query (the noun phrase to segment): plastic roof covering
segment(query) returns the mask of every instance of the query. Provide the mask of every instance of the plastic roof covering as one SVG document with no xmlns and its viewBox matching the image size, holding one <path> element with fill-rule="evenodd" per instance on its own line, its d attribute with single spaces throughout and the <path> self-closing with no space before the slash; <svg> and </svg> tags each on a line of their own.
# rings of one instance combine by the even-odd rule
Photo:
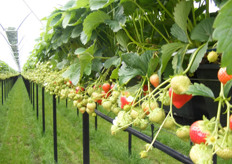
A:
<svg viewBox="0 0 232 164">
<path fill-rule="evenodd" d="M 55 8 L 65 4 L 69 0 L 0 0 L 0 60 L 6 62 L 9 66 L 18 71 L 20 71 L 16 61 L 14 57 L 13 51 L 11 50 L 11 46 L 9 45 L 7 40 L 7 36 L 4 30 L 5 30 L 9 27 L 15 27 L 18 31 L 18 44 L 19 58 L 20 68 L 22 68 L 34 47 L 35 43 L 35 39 L 39 37 L 42 27 L 45 26 L 45 22 L 41 22 L 40 20 L 45 17 L 49 15 Z"/>
</svg>

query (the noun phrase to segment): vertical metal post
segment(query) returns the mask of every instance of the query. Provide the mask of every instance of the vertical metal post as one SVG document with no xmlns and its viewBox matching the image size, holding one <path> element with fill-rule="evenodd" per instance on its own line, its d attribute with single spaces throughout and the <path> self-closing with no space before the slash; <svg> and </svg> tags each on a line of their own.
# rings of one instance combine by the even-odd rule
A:
<svg viewBox="0 0 232 164">
<path fill-rule="evenodd" d="M 32 82 L 30 82 L 30 100 L 32 105 L 32 93 L 33 95 L 32 90 L 32 85 L 33 87 Z"/>
<path fill-rule="evenodd" d="M 44 87 L 42 87 L 42 119 L 43 129 L 43 133 L 45 133 L 45 109 L 44 96 Z"/>
<path fill-rule="evenodd" d="M 3 99 L 4 95 L 4 80 L 2 80 L 2 106 L 4 103 L 4 97 Z"/>
<path fill-rule="evenodd" d="M 38 101 L 38 84 L 36 84 L 36 105 L 37 117 L 37 121 L 39 117 Z"/>
<path fill-rule="evenodd" d="M 34 81 L 33 83 L 33 96 L 32 97 L 33 109 L 34 111 Z"/>
<path fill-rule="evenodd" d="M 29 93 L 28 91 L 29 98 L 30 100 L 31 92 L 31 85 L 29 81 L 27 79 L 29 86 Z"/>
<path fill-rule="evenodd" d="M 7 91 L 6 90 L 7 80 L 4 80 L 4 97 L 6 102 L 6 95 Z"/>
<path fill-rule="evenodd" d="M 97 116 L 95 116 L 95 130 L 97 130 Z"/>
<path fill-rule="evenodd" d="M 57 146 L 57 125 L 56 110 L 56 95 L 53 95 L 53 132 L 54 146 L 54 159 L 57 164 L 58 161 Z"/>
<path fill-rule="evenodd" d="M 89 116 L 87 112 L 86 111 L 83 115 L 83 120 L 82 118 L 83 124 L 83 128 L 82 126 L 83 130 L 83 164 L 89 164 L 90 162 L 89 146 Z"/>
<path fill-rule="evenodd" d="M 79 116 L 79 109 L 77 107 L 77 116 Z"/>
<path fill-rule="evenodd" d="M 153 140 L 154 136 L 154 124 L 151 124 L 151 137 Z"/>
<path fill-rule="evenodd" d="M 215 153 L 213 156 L 213 164 L 217 164 L 217 155 Z"/>
<path fill-rule="evenodd" d="M 128 134 L 128 155 L 130 156 L 131 155 L 132 141 L 132 135 L 129 131 Z"/>
</svg>

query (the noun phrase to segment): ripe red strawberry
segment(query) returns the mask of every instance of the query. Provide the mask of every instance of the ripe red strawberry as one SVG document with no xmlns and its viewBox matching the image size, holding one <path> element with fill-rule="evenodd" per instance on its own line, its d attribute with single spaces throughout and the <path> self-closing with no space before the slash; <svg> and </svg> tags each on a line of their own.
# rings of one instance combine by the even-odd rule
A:
<svg viewBox="0 0 232 164">
<path fill-rule="evenodd" d="M 102 89 L 107 93 L 110 89 L 111 87 L 109 83 L 105 83 L 102 85 Z"/>
<path fill-rule="evenodd" d="M 130 104 L 129 100 L 128 102 L 126 96 L 121 96 L 120 101 L 121 99 L 121 109 L 122 107 L 122 110 L 125 105 L 129 105 Z"/>
<path fill-rule="evenodd" d="M 148 89 L 148 85 L 145 84 L 143 87 L 144 94 L 143 92 L 144 96 L 147 94 Z"/>
<path fill-rule="evenodd" d="M 175 107 L 179 109 L 180 108 L 189 101 L 191 100 L 192 96 L 193 95 L 181 94 L 176 94 L 174 91 L 173 94 L 172 102 Z M 169 96 L 171 97 L 172 92 L 172 88 L 170 88 L 169 91 Z"/>
<path fill-rule="evenodd" d="M 159 78 L 158 74 L 154 74 L 150 76 L 150 83 L 155 87 L 157 87 L 159 84 Z"/>
<path fill-rule="evenodd" d="M 230 128 L 232 131 L 232 114 L 229 119 L 230 123 Z"/>
<path fill-rule="evenodd" d="M 195 122 L 190 126 L 190 138 L 192 142 L 198 144 L 207 142 L 206 141 L 206 137 L 210 135 L 210 131 L 207 130 L 207 128 L 205 128 L 204 122 L 203 120 L 199 120 Z"/>
<path fill-rule="evenodd" d="M 221 83 L 225 84 L 230 80 L 232 79 L 232 75 L 228 75 L 226 71 L 226 67 L 222 68 L 220 68 L 218 72 L 218 78 Z"/>
</svg>

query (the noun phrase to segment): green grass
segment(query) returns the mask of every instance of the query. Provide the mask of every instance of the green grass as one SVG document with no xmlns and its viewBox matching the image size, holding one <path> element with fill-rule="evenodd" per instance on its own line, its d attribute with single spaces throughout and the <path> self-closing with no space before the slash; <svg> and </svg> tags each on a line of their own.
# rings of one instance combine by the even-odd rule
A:
<svg viewBox="0 0 232 164">
<path fill-rule="evenodd" d="M 39 88 L 39 119 L 36 118 L 36 110 L 33 110 L 28 97 L 25 87 L 21 78 L 16 83 L 9 95 L 9 97 L 3 107 L 1 104 L 0 107 L 0 163 L 53 163 L 53 135 L 52 102 L 52 96 L 48 94 L 45 94 L 45 104 L 46 130 L 45 134 L 42 133 L 41 102 L 41 88 Z M 139 139 L 133 136 L 132 139 L 132 155 L 128 156 L 128 132 L 121 132 L 114 136 L 110 135 L 110 130 L 111 124 L 98 117 L 98 130 L 96 131 L 94 127 L 94 118 L 90 116 L 90 162 L 96 164 L 108 163 L 123 164 L 140 164 L 181 163 L 157 149 L 153 149 L 149 154 L 148 159 L 140 159 L 139 153 L 143 148 L 146 143 Z M 69 101 L 68 108 L 66 108 L 64 100 L 61 100 L 59 104 L 57 104 L 57 123 L 58 145 L 58 162 L 61 163 L 76 164 L 83 163 L 82 156 L 82 115 L 77 116 L 76 110 Z M 162 131 L 158 139 L 161 142 L 186 155 L 188 154 L 190 148 L 189 143 L 183 142 L 174 135 L 166 131 Z M 142 132 L 150 136 L 150 128 Z M 226 163 L 220 159 L 219 159 L 219 163 Z"/>
</svg>

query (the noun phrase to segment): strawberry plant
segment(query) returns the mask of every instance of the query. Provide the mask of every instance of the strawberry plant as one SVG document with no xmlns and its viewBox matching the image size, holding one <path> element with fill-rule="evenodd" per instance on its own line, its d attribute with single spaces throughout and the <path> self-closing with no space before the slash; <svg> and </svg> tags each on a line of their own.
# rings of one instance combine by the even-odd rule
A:
<svg viewBox="0 0 232 164">
<path fill-rule="evenodd" d="M 78 1 L 72 0 L 62 7 L 53 11 L 50 16 L 44 18 L 47 22 L 46 27 L 33 51 L 31 56 L 24 67 L 23 76 L 36 83 L 42 84 L 49 93 L 71 100 L 81 113 L 87 113 L 95 116 L 95 108 L 102 106 L 106 111 L 115 113 L 114 123 L 111 128 L 111 133 L 114 135 L 132 125 L 143 130 L 150 124 L 158 122 L 159 128 L 152 141 L 140 154 L 142 158 L 147 157 L 162 128 L 176 132 L 177 136 L 186 141 L 190 139 L 195 143 L 190 152 L 191 159 L 196 163 L 212 160 L 212 155 L 216 153 L 226 160 L 231 156 L 223 157 L 222 147 L 229 153 L 231 148 L 227 141 L 231 134 L 230 129 L 231 125 L 229 119 L 231 106 L 229 92 L 232 85 L 231 79 L 232 69 L 230 60 L 231 56 L 231 21 L 226 18 L 230 16 L 232 5 L 231 0 L 223 4 L 216 1 L 218 5 L 223 5 L 218 13 L 209 13 L 209 1 L 188 1 L 184 0 L 164 1 L 137 1 L 133 0 L 113 1 Z M 173 105 L 181 111 L 194 96 L 203 96 L 213 100 L 218 106 L 217 113 L 213 119 L 204 117 L 190 126 L 182 125 L 176 121 L 173 115 Z M 205 85 L 191 80 L 201 64 L 210 62 L 220 63 L 222 68 L 218 71 L 218 81 L 220 81 L 220 95 L 215 95 L 213 91 Z M 222 127 L 220 117 L 222 113 L 226 113 L 227 124 L 225 128 Z M 217 52 L 211 52 L 206 55 L 208 49 L 216 49 Z M 169 106 L 168 110 L 164 110 L 164 106 Z M 204 158 L 199 154 L 205 153 Z M 194 3 L 199 4 L 197 8 Z"/>
</svg>

